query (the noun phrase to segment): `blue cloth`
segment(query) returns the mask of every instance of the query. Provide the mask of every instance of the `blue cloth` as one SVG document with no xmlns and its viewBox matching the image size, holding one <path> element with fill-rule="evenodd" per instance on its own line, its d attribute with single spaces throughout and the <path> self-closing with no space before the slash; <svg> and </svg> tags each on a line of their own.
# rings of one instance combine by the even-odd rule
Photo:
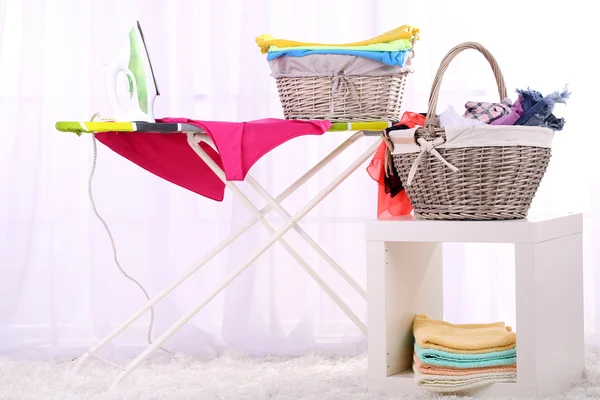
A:
<svg viewBox="0 0 600 400">
<path fill-rule="evenodd" d="M 415 342 L 414 347 L 415 353 L 422 363 L 436 366 L 458 368 L 462 369 L 484 367 L 492 367 L 510 365 L 516 363 L 516 348 L 509 350 L 476 354 L 464 354 L 452 353 L 434 349 L 423 349 Z"/>
<path fill-rule="evenodd" d="M 378 51 L 359 51 L 340 49 L 318 49 L 316 50 L 291 50 L 268 52 L 266 57 L 269 61 L 283 56 L 292 57 L 302 57 L 314 54 L 334 54 L 353 55 L 377 61 L 389 65 L 404 66 L 408 52 L 413 50 L 407 50 L 390 52 Z"/>
<path fill-rule="evenodd" d="M 523 90 L 517 90 L 522 98 L 523 115 L 513 125 L 536 126 L 547 127 L 556 131 L 559 131 L 563 129 L 565 122 L 564 118 L 556 118 L 552 113 L 555 103 L 565 103 L 570 94 L 565 87 L 562 93 L 555 92 L 545 97 L 539 92 L 531 89 Z"/>
</svg>

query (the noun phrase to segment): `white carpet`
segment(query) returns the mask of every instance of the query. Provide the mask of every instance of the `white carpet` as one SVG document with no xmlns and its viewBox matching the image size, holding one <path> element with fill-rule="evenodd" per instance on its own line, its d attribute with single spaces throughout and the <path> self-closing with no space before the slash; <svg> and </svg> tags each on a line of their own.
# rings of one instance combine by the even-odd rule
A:
<svg viewBox="0 0 600 400">
<path fill-rule="evenodd" d="M 84 368 L 81 374 L 71 379 L 67 371 L 73 363 L 69 362 L 35 362 L 0 360 L 0 399 L 14 400 L 29 399 L 43 400 L 48 399 L 75 400 L 100 399 L 104 400 L 139 399 L 149 400 L 158 399 L 176 400 L 181 399 L 221 400 L 266 399 L 296 400 L 300 399 L 329 400 L 385 399 L 390 400 L 422 400 L 439 399 L 434 395 L 421 397 L 409 396 L 385 397 L 367 392 L 367 362 L 365 356 L 342 359 L 331 359 L 319 356 L 307 356 L 288 360 L 280 359 L 256 359 L 236 357 L 225 357 L 208 361 L 197 361 L 186 359 L 177 359 L 166 362 L 154 362 L 145 364 L 135 371 L 114 391 L 107 390 L 118 371 L 112 367 L 92 360 Z M 567 400 L 600 399 L 600 352 L 594 351 L 588 354 L 587 378 L 584 384 L 575 387 L 568 393 L 555 399 Z M 453 396 L 444 396 L 446 400 L 457 399 Z"/>
</svg>

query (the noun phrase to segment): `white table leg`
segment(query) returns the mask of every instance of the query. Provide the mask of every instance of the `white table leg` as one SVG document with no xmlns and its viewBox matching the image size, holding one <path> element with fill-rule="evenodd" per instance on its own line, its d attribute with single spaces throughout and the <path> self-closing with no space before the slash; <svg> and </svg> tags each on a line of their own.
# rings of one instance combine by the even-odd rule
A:
<svg viewBox="0 0 600 400">
<path fill-rule="evenodd" d="M 583 277 L 582 258 L 582 234 L 576 234 L 538 243 L 515 244 L 516 308 L 517 352 L 517 368 L 518 384 L 537 384 L 539 396 L 564 391 L 571 383 L 582 378 L 584 366 Z"/>
<path fill-rule="evenodd" d="M 442 244 L 435 243 L 380 242 L 367 242 L 367 263 L 368 273 L 367 286 L 369 334 L 368 338 L 369 354 L 369 390 L 378 391 L 386 391 L 387 377 L 411 369 L 413 349 L 412 322 L 416 314 L 426 314 L 433 319 L 443 319 L 443 309 Z M 407 386 L 414 386 L 411 373 L 406 379 Z"/>
</svg>

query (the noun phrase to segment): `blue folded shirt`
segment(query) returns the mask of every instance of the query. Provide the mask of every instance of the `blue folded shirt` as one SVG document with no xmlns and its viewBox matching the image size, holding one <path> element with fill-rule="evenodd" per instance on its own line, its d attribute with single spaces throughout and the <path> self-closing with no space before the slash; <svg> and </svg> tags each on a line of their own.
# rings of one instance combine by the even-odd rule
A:
<svg viewBox="0 0 600 400">
<path fill-rule="evenodd" d="M 389 65 L 404 66 L 408 52 L 413 50 L 407 50 L 390 52 L 380 51 L 359 51 L 340 49 L 319 49 L 315 50 L 300 50 L 270 51 L 266 54 L 269 61 L 283 56 L 292 57 L 302 57 L 314 54 L 332 54 L 353 55 L 377 61 Z"/>
</svg>

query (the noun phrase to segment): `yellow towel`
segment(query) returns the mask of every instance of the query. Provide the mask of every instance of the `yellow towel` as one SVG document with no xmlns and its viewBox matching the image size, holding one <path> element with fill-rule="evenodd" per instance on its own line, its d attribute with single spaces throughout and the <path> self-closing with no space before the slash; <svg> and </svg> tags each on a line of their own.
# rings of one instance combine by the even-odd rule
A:
<svg viewBox="0 0 600 400">
<path fill-rule="evenodd" d="M 435 349 L 452 353 L 475 354 L 507 350 L 514 348 L 516 345 L 516 335 L 509 326 L 505 326 L 504 322 L 498 322 L 487 324 L 453 324 L 443 321 L 431 320 L 425 315 L 417 315 L 414 320 L 413 325 L 413 334 L 418 345 L 423 348 Z"/>
<path fill-rule="evenodd" d="M 264 34 L 256 38 L 256 42 L 261 49 L 262 54 L 266 54 L 270 46 L 285 47 L 314 46 L 335 46 L 346 47 L 363 46 L 371 44 L 384 43 L 395 40 L 402 39 L 419 39 L 419 29 L 410 25 L 403 25 L 373 38 L 363 41 L 344 44 L 331 44 L 313 43 L 301 42 L 284 39 L 276 39 L 268 34 Z"/>
</svg>

